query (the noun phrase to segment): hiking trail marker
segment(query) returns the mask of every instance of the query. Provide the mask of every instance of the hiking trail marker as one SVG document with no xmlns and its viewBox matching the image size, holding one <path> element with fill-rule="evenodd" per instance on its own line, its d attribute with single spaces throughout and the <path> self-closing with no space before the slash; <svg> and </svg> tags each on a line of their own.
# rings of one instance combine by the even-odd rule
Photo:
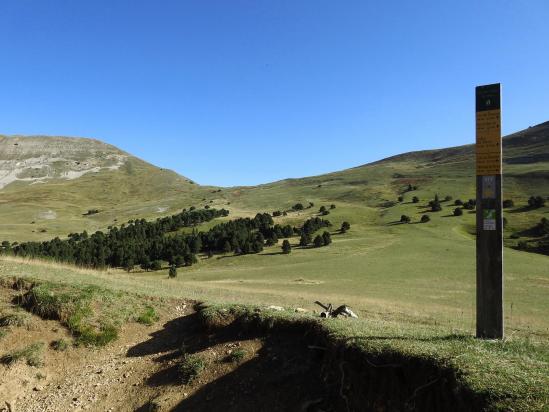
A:
<svg viewBox="0 0 549 412">
<path fill-rule="evenodd" d="M 501 88 L 500 83 L 476 87 L 476 239 L 477 273 L 476 280 L 477 284 L 476 293 L 476 334 L 477 338 L 500 339 L 504 337 L 503 305 L 502 212 L 502 151 L 501 128 Z"/>
</svg>

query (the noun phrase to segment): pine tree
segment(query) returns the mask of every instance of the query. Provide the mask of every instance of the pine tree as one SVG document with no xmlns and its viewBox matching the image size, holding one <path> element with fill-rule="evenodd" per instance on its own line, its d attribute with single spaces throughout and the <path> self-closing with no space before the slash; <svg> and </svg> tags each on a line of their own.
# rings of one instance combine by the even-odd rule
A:
<svg viewBox="0 0 549 412">
<path fill-rule="evenodd" d="M 322 235 L 323 241 L 325 246 L 329 245 L 332 242 L 330 233 L 327 231 L 325 231 Z"/>
<path fill-rule="evenodd" d="M 284 240 L 282 244 L 282 250 L 284 254 L 289 254 L 291 251 L 291 245 L 289 241 L 288 240 Z"/>
<path fill-rule="evenodd" d="M 169 276 L 170 278 L 174 278 L 177 277 L 177 269 L 175 265 L 171 265 L 169 269 Z"/>
<path fill-rule="evenodd" d="M 315 247 L 320 247 L 324 246 L 324 240 L 322 236 L 321 235 L 317 235 L 314 239 L 314 243 L 313 241 Z"/>
</svg>

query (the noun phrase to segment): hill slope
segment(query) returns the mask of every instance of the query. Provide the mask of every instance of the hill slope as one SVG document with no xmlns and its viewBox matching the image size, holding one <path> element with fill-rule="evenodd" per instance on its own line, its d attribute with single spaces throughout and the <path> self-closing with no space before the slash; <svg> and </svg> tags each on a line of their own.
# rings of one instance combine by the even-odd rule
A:
<svg viewBox="0 0 549 412">
<path fill-rule="evenodd" d="M 172 212 L 197 200 L 208 189 L 194 184 L 188 179 L 168 170 L 156 167 L 114 147 L 96 140 L 81 138 L 35 136 L 25 137 L 12 137 L 0 136 L 0 227 L 4 236 L 19 240 L 49 238 L 55 236 L 65 236 L 70 232 L 86 229 L 92 231 L 136 217 L 151 217 Z M 99 210 L 98 214 L 84 215 L 91 209 Z"/>
<path fill-rule="evenodd" d="M 196 185 L 171 171 L 158 168 L 97 140 L 56 137 L 0 137 L 0 187 L 0 226 L 5 238 L 12 240 L 35 240 L 67 235 L 71 231 L 103 229 L 110 224 L 119 224 L 134 218 L 151 218 L 174 213 L 182 207 L 210 205 L 228 207 L 234 215 L 249 215 L 257 212 L 289 208 L 297 202 L 339 202 L 376 208 L 396 199 L 409 184 L 420 187 L 414 194 L 420 197 L 449 194 L 467 199 L 475 197 L 474 176 L 474 145 L 407 153 L 349 169 L 324 175 L 280 181 L 252 187 L 236 187 L 221 189 Z M 530 195 L 549 196 L 549 121 L 511 135 L 504 138 L 504 196 L 523 204 Z M 538 213 L 525 216 L 515 216 L 516 229 L 526 228 L 540 218 Z M 88 209 L 99 209 L 100 213 L 83 217 Z"/>
</svg>

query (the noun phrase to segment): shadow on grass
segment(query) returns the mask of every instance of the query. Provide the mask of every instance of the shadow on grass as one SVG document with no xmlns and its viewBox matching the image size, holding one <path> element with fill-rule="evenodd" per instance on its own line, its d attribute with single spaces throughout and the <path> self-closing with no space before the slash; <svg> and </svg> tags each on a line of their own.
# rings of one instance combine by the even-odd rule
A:
<svg viewBox="0 0 549 412">
<path fill-rule="evenodd" d="M 244 254 L 231 254 L 233 255 L 228 255 L 218 256 L 217 259 L 221 259 L 234 258 L 246 255 Z"/>
<path fill-rule="evenodd" d="M 366 341 L 381 340 L 410 341 L 433 342 L 433 343 L 438 342 L 457 341 L 472 340 L 475 338 L 471 335 L 463 334 L 447 334 L 449 335 L 426 337 L 402 336 L 358 336 L 348 337 L 345 341 Z"/>
<path fill-rule="evenodd" d="M 536 209 L 529 206 L 524 206 L 511 210 L 506 210 L 503 212 L 508 213 L 513 213 L 511 214 L 518 213 L 522 213 L 530 211 Z"/>
</svg>

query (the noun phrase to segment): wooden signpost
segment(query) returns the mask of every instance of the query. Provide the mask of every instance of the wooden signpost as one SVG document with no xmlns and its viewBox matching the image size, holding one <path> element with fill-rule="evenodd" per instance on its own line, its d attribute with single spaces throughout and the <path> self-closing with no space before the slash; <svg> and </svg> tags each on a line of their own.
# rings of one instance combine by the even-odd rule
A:
<svg viewBox="0 0 549 412">
<path fill-rule="evenodd" d="M 478 338 L 498 339 L 504 337 L 503 310 L 502 212 L 502 152 L 501 129 L 501 90 L 500 83 L 476 87 L 476 225 L 477 229 L 476 246 L 477 259 L 476 334 Z"/>
</svg>

